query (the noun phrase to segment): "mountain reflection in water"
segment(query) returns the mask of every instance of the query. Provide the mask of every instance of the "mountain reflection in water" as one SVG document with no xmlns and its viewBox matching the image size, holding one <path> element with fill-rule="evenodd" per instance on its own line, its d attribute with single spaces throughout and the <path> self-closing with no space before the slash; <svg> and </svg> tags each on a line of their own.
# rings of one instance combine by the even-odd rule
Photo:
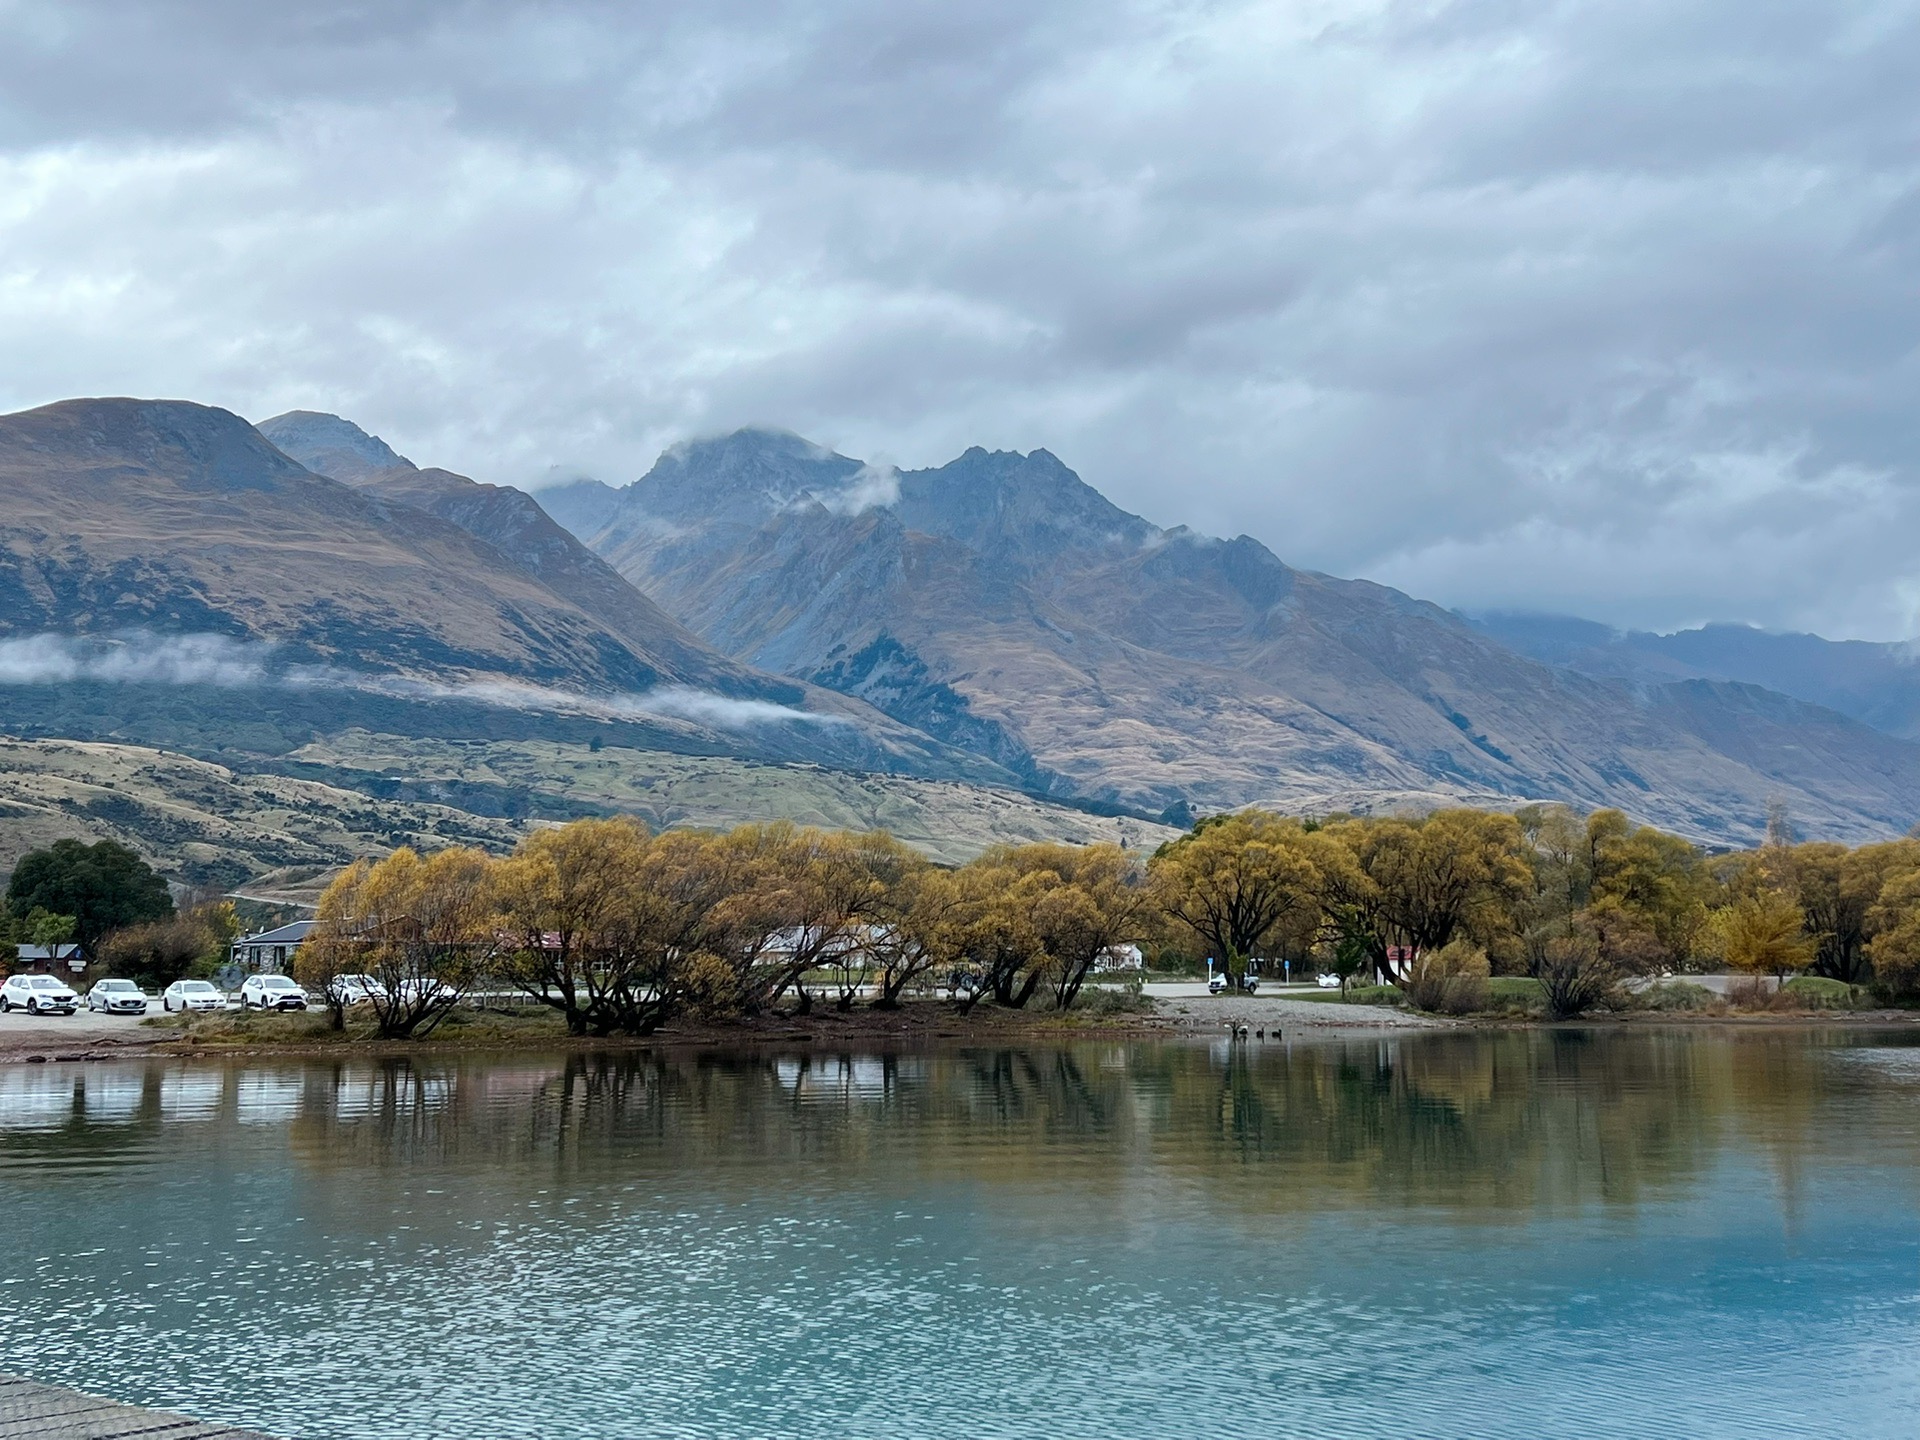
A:
<svg viewBox="0 0 1920 1440">
<path fill-rule="evenodd" d="M 0 1367 L 298 1436 L 937 1435 L 1889 1435 L 1910 1433 L 1920 1335 L 1920 1053 L 1900 1034 L 1676 1030 L 1457 1033 L 1301 1044 L 1117 1044 L 885 1054 L 691 1053 L 399 1061 L 59 1064 L 0 1067 L 0 1189 L 12 1241 L 0 1259 Z"/>
</svg>

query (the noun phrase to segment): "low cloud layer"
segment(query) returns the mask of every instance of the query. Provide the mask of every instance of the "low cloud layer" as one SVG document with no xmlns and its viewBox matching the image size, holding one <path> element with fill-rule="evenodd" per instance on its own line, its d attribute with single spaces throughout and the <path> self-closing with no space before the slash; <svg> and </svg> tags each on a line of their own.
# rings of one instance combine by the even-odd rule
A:
<svg viewBox="0 0 1920 1440">
<path fill-rule="evenodd" d="M 898 469 L 890 465 L 869 463 L 863 465 L 839 490 L 814 497 L 831 513 L 844 516 L 856 516 L 869 510 L 891 506 L 900 499 L 900 478 Z"/>
<path fill-rule="evenodd" d="M 105 639 L 81 639 L 46 633 L 0 640 L 0 684 L 47 684 L 88 680 L 113 682 L 244 687 L 266 683 L 270 677 L 271 648 L 215 634 L 170 637 L 135 635 Z"/>
<path fill-rule="evenodd" d="M 836 725 L 843 719 L 763 701 L 738 699 L 682 686 L 666 686 L 645 693 L 621 692 L 595 695 L 504 678 L 443 679 L 286 664 L 273 645 L 214 634 L 163 636 L 145 634 L 75 637 L 47 633 L 0 640 L 0 685 L 60 684 L 80 681 L 281 689 L 343 688 L 402 699 L 461 702 L 529 712 L 572 714 L 612 720 L 675 719 L 708 727 L 735 730 L 770 724 Z"/>
<path fill-rule="evenodd" d="M 0 408 L 103 392 L 189 397 L 260 417 L 298 406 L 346 413 L 420 461 L 519 484 L 558 472 L 631 480 L 672 440 L 752 422 L 786 426 L 850 454 L 938 464 L 968 446 L 1053 450 L 1119 502 L 1161 524 L 1257 535 L 1292 563 L 1378 579 L 1452 605 L 1561 609 L 1661 629 L 1718 617 L 1884 639 L 1920 633 L 1920 386 L 1920 108 L 1920 6 L 1901 0 L 1754 7 L 1729 0 L 1505 6 L 1467 0 L 1166 3 L 715 0 L 703 6 L 515 2 L 259 5 L 230 0 L 13 0 L 0 21 Z"/>
</svg>

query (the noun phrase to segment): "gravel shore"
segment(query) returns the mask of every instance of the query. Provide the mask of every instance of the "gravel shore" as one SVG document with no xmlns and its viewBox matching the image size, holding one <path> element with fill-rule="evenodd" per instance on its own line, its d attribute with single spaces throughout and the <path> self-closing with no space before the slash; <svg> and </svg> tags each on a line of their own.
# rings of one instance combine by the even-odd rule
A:
<svg viewBox="0 0 1920 1440">
<path fill-rule="evenodd" d="M 1242 995 L 1168 998 L 1158 1000 L 1154 1018 L 1167 1028 L 1204 1032 L 1224 1029 L 1228 1024 L 1272 1031 L 1303 1028 L 1378 1029 L 1402 1030 L 1448 1028 L 1454 1021 L 1383 1006 Z"/>
<path fill-rule="evenodd" d="M 0 1062 L 23 1059 L 36 1055 L 51 1058 L 67 1058 L 82 1054 L 107 1056 L 133 1049 L 142 1049 L 177 1036 L 162 1030 L 142 1026 L 139 1017 L 106 1015 L 82 1009 L 72 1016 L 33 1016 L 17 1010 L 0 1016 Z"/>
</svg>

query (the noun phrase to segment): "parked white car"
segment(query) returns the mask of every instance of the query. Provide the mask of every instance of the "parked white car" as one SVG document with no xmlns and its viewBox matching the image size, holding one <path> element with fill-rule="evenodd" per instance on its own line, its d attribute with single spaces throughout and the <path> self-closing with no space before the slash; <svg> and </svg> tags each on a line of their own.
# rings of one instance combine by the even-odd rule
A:
<svg viewBox="0 0 1920 1440">
<path fill-rule="evenodd" d="M 1317 976 L 1316 983 L 1320 989 L 1340 989 L 1341 981 L 1339 974 L 1323 973 Z"/>
<path fill-rule="evenodd" d="M 376 998 L 385 999 L 388 993 L 374 976 L 363 974 L 346 974 L 334 977 L 328 984 L 329 994 L 335 1003 L 350 1006 L 371 1001 Z"/>
<path fill-rule="evenodd" d="M 1223 972 L 1217 972 L 1210 975 L 1208 982 L 1208 990 L 1211 995 L 1220 995 L 1230 988 L 1229 980 Z M 1245 993 L 1250 994 L 1257 992 L 1259 981 L 1254 975 L 1243 976 L 1242 987 Z"/>
<path fill-rule="evenodd" d="M 121 978 L 108 978 L 98 981 L 89 991 L 86 998 L 87 1008 L 91 1011 L 113 1014 L 145 1014 L 148 1007 L 148 998 L 134 981 Z"/>
<path fill-rule="evenodd" d="M 417 978 L 402 981 L 395 992 L 397 997 L 404 1005 L 452 1005 L 459 1000 L 461 992 L 453 986 L 434 978 Z"/>
<path fill-rule="evenodd" d="M 166 1012 L 211 1011 L 227 1009 L 227 998 L 216 987 L 204 980 L 183 979 L 172 983 L 163 993 L 163 1007 Z"/>
<path fill-rule="evenodd" d="M 259 1008 L 265 1010 L 305 1010 L 308 1005 L 308 996 L 298 984 L 287 976 L 275 974 L 256 974 L 247 978 L 240 989 L 240 1000 L 243 1009 Z"/>
<path fill-rule="evenodd" d="M 0 1012 L 21 1008 L 32 1014 L 58 1013 L 71 1016 L 78 1009 L 79 996 L 56 977 L 42 974 L 17 974 L 8 977 L 0 987 Z"/>
</svg>

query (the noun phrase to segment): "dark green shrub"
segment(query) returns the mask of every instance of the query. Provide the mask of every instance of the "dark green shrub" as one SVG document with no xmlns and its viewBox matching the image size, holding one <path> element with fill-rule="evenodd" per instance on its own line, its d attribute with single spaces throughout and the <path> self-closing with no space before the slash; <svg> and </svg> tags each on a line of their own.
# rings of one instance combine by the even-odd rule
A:
<svg viewBox="0 0 1920 1440">
<path fill-rule="evenodd" d="M 1454 1015 L 1465 1015 L 1483 1012 L 1491 1008 L 1491 985 L 1488 977 L 1477 975 L 1464 975 L 1448 978 L 1437 1009 L 1442 1013 Z"/>
<path fill-rule="evenodd" d="M 1489 962 L 1485 951 L 1465 940 L 1457 940 L 1440 949 L 1417 956 L 1405 984 L 1405 994 L 1410 1004 L 1419 1010 L 1460 1014 L 1486 1008 Z"/>
<path fill-rule="evenodd" d="M 1620 976 L 1602 955 L 1596 942 L 1590 936 L 1578 935 L 1550 940 L 1545 946 L 1536 977 L 1542 986 L 1545 1015 L 1550 1020 L 1572 1019 L 1594 1008 L 1611 1007 L 1615 1000 Z"/>
</svg>

